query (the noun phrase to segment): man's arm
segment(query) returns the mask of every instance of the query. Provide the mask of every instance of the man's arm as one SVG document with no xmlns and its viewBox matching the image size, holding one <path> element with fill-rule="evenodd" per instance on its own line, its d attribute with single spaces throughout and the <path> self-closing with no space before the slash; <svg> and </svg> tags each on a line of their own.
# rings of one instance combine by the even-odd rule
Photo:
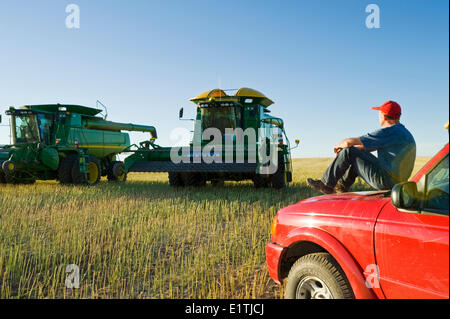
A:
<svg viewBox="0 0 450 319">
<path fill-rule="evenodd" d="M 362 150 L 364 149 L 364 147 L 360 139 L 361 138 L 349 138 L 342 140 L 342 141 L 334 146 L 334 151 L 337 155 L 342 149 L 346 148 L 349 148 L 353 146 L 354 146 Z"/>
</svg>

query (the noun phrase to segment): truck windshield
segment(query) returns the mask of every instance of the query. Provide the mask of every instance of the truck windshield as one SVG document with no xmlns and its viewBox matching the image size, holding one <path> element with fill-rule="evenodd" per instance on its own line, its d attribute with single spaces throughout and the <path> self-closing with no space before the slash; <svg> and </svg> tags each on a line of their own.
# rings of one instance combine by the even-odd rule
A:
<svg viewBox="0 0 450 319">
<path fill-rule="evenodd" d="M 216 128 L 220 130 L 222 134 L 225 134 L 225 129 L 227 128 L 236 129 L 237 122 L 240 127 L 241 115 L 241 107 L 210 107 L 208 108 L 202 108 L 201 111 L 203 130 L 210 128 Z"/>
<path fill-rule="evenodd" d="M 15 143 L 34 143 L 39 141 L 39 132 L 35 115 L 15 115 Z"/>
</svg>

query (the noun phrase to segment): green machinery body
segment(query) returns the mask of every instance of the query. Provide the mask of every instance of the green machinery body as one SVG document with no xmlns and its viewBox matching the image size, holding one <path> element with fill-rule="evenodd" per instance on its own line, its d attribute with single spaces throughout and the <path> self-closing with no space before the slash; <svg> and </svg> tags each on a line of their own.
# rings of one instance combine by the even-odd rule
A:
<svg viewBox="0 0 450 319">
<path fill-rule="evenodd" d="M 98 181 L 100 177 L 108 175 L 109 179 L 114 179 L 112 171 L 118 154 L 130 146 L 129 134 L 120 131 L 133 131 L 150 132 L 152 136 L 156 138 L 156 131 L 154 127 L 106 121 L 103 117 L 98 116 L 103 110 L 77 105 L 48 104 L 50 105 L 29 105 L 18 108 L 11 107 L 6 114 L 11 116 L 11 131 L 13 144 L 0 147 L 0 182 L 21 183 L 28 183 L 37 180 L 52 180 L 57 179 L 64 183 L 69 183 L 77 181 L 81 183 L 89 181 L 89 174 L 94 169 L 96 174 L 94 183 Z"/>
<path fill-rule="evenodd" d="M 196 114 L 193 137 L 190 145 L 184 148 L 185 152 L 182 161 L 174 162 L 171 156 L 172 147 L 161 147 L 152 140 L 140 143 L 135 152 L 124 160 L 124 171 L 129 172 L 169 172 L 169 181 L 172 186 L 203 186 L 208 180 L 214 184 L 229 180 L 235 181 L 248 180 L 253 180 L 256 187 L 267 187 L 282 188 L 288 183 L 292 181 L 292 168 L 289 141 L 285 133 L 283 120 L 269 115 L 270 111 L 268 107 L 274 103 L 262 93 L 249 88 L 240 88 L 235 94 L 231 95 L 220 89 L 215 89 L 203 93 L 190 100 L 196 105 Z M 265 173 L 265 164 L 260 155 L 261 146 L 275 150 L 279 165 L 277 171 L 269 174 Z M 250 129 L 255 132 L 255 139 L 252 143 L 245 138 L 238 143 L 235 136 L 226 133 L 226 128 L 234 130 L 239 129 L 245 130 Z M 203 134 L 207 128 L 214 128 L 221 132 L 221 139 L 207 139 Z M 205 160 L 205 150 L 206 146 L 208 151 L 215 161 Z M 180 109 L 180 120 L 183 115 L 183 109 Z"/>
</svg>

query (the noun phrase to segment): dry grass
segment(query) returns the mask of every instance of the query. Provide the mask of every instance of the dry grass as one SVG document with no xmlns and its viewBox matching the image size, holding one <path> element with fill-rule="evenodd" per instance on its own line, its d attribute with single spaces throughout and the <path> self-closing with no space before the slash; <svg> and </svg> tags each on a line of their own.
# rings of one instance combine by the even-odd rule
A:
<svg viewBox="0 0 450 319">
<path fill-rule="evenodd" d="M 270 222 L 280 208 L 317 194 L 305 186 L 305 177 L 319 177 L 331 159 L 295 159 L 294 164 L 294 181 L 289 189 L 278 191 L 267 189 L 254 189 L 251 183 L 226 183 L 225 187 L 207 187 L 199 189 L 173 189 L 168 186 L 166 174 L 130 174 L 128 183 L 121 185 L 104 182 L 92 188 L 69 186 L 64 187 L 54 182 L 40 182 L 32 186 L 9 185 L 0 187 L 0 298 L 280 298 L 283 292 L 269 278 L 265 265 L 265 244 L 270 240 Z M 65 268 L 69 263 L 80 266 L 80 289 L 65 289 Z M 418 158 L 417 167 L 421 167 L 427 158 Z M 359 184 L 356 188 L 366 186 Z"/>
</svg>

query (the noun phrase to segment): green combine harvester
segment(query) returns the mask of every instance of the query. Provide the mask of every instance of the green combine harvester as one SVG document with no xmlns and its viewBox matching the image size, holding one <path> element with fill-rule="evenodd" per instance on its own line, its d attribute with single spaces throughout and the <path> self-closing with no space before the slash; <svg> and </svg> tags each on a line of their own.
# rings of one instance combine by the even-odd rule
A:
<svg viewBox="0 0 450 319">
<path fill-rule="evenodd" d="M 130 131 L 149 132 L 153 138 L 157 138 L 155 127 L 111 122 L 102 117 L 98 116 L 103 110 L 77 105 L 67 105 L 53 104 L 51 105 L 29 105 L 17 108 L 12 107 L 5 113 L 11 117 L 11 129 L 13 144 L 0 147 L 0 183 L 23 184 L 33 183 L 37 180 L 57 180 L 63 184 L 75 184 L 96 185 L 100 180 L 101 176 L 106 176 L 111 181 L 125 181 L 127 176 L 122 162 L 117 160 L 117 156 L 130 146 L 130 139 L 128 134 L 120 131 Z"/>
<path fill-rule="evenodd" d="M 135 152 L 124 160 L 124 172 L 168 172 L 170 185 L 175 187 L 192 186 L 202 186 L 209 182 L 215 185 L 219 185 L 226 181 L 233 181 L 252 180 L 255 187 L 272 187 L 278 189 L 284 188 L 292 179 L 292 167 L 289 141 L 285 133 L 283 120 L 269 115 L 269 108 L 274 102 L 258 91 L 248 88 L 241 88 L 231 95 L 220 89 L 215 89 L 203 93 L 190 100 L 196 105 L 196 115 L 194 127 L 194 134 L 190 145 L 180 149 L 172 147 L 162 147 L 156 144 L 154 139 L 143 142 L 135 149 L 130 148 L 126 151 Z M 204 135 L 209 128 L 214 128 L 219 137 L 212 139 Z M 239 136 L 239 129 L 244 132 L 253 134 Z M 178 117 L 183 118 L 183 108 Z M 235 131 L 230 133 L 230 129 Z"/>
</svg>

